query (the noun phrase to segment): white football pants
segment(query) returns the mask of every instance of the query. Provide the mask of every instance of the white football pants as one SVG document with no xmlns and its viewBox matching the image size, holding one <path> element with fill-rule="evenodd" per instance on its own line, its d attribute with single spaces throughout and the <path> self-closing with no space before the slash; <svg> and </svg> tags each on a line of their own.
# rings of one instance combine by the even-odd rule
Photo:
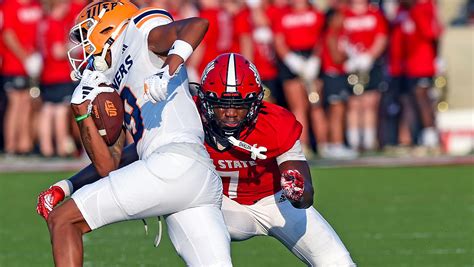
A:
<svg viewBox="0 0 474 267">
<path fill-rule="evenodd" d="M 290 251 L 304 262 L 310 266 L 322 266 L 326 267 L 347 266 L 356 266 L 351 258 L 349 253 L 333 229 L 317 211 L 312 207 L 305 209 L 297 209 L 293 207 L 289 201 L 281 197 L 281 191 L 274 195 L 269 196 L 252 205 L 242 205 L 229 198 L 224 195 L 222 206 L 223 215 L 232 240 L 237 241 L 245 240 L 255 236 L 265 235 L 274 237 L 287 247 Z"/>
<path fill-rule="evenodd" d="M 230 249 L 230 239 L 220 209 L 222 198 L 222 184 L 220 178 L 213 168 L 195 159 L 175 153 L 155 153 L 145 160 L 140 160 L 110 173 L 110 175 L 80 189 L 71 196 L 91 229 L 96 229 L 102 226 L 120 221 L 168 215 L 166 219 L 168 225 L 170 237 L 178 253 L 184 260 L 188 266 L 231 266 Z"/>
</svg>

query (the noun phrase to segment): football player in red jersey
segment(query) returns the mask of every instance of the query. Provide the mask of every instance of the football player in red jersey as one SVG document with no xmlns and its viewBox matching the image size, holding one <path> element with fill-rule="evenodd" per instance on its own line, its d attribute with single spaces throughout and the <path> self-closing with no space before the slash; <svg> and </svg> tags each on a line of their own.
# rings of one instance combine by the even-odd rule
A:
<svg viewBox="0 0 474 267">
<path fill-rule="evenodd" d="M 277 239 L 306 264 L 313 266 L 355 266 L 348 252 L 335 232 L 319 213 L 312 207 L 314 194 L 309 167 L 303 154 L 299 138 L 302 128 L 292 113 L 279 106 L 263 101 L 263 90 L 260 77 L 254 65 L 240 55 L 231 53 L 221 55 L 209 63 L 203 74 L 196 99 L 206 134 L 206 147 L 223 181 L 224 194 L 222 212 L 232 240 L 241 241 L 256 236 L 271 236 Z M 39 200 L 38 209 L 44 215 L 64 198 L 60 187 L 54 186 L 45 193 L 50 195 L 52 200 L 44 203 L 45 197 Z M 75 189 L 98 178 L 90 165 L 67 181 Z M 127 148 L 123 155 L 121 164 L 128 164 L 136 159 L 135 149 Z"/>
</svg>

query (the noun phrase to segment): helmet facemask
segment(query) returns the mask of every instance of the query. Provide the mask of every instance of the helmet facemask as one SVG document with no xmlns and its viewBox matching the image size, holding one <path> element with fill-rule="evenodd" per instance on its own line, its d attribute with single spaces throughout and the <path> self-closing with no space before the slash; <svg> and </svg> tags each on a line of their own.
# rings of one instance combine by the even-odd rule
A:
<svg viewBox="0 0 474 267">
<path fill-rule="evenodd" d="M 138 9 L 132 4 L 126 0 L 108 0 L 110 1 L 94 2 L 85 7 L 78 16 L 77 23 L 70 31 L 70 38 L 74 45 L 68 52 L 68 57 L 73 70 L 70 77 L 76 80 L 81 78 L 82 71 L 86 68 L 103 71 L 109 68 L 105 58 L 110 48 L 129 20 Z"/>
<path fill-rule="evenodd" d="M 255 125 L 260 107 L 261 107 L 264 94 L 260 79 L 255 67 L 247 60 L 240 55 L 236 54 L 224 54 L 209 64 L 204 72 L 201 85 L 198 92 L 200 110 L 207 139 L 212 136 L 214 140 L 208 140 L 212 146 L 217 146 L 216 142 L 225 148 L 230 148 L 229 137 L 234 137 L 235 139 L 244 138 L 252 131 Z M 236 127 L 227 127 L 223 125 L 216 116 L 214 109 L 218 107 L 223 108 L 247 108 L 247 115 L 242 119 Z M 229 79 L 228 74 L 222 72 L 233 72 L 227 67 L 237 65 L 236 70 L 236 74 Z"/>
</svg>

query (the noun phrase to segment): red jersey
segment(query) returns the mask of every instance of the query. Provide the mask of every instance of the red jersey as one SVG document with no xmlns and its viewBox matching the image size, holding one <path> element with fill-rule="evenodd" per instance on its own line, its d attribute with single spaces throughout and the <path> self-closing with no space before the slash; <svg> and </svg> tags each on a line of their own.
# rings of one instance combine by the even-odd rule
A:
<svg viewBox="0 0 474 267">
<path fill-rule="evenodd" d="M 322 31 L 324 24 L 324 15 L 311 7 L 302 11 L 294 11 L 291 7 L 287 7 L 283 11 L 274 28 L 275 32 L 284 35 L 285 41 L 290 50 L 296 51 L 311 50 L 320 40 Z"/>
<path fill-rule="evenodd" d="M 4 20 L 3 9 L 3 1 L 0 1 L 0 37 L 4 36 L 3 35 Z M 2 71 L 3 56 L 5 48 L 3 42 L 3 38 L 0 38 L 0 74 Z"/>
<path fill-rule="evenodd" d="M 357 49 L 357 51 L 362 52 L 367 51 L 373 44 L 377 35 L 381 34 L 386 36 L 388 31 L 385 19 L 379 9 L 369 4 L 369 7 L 364 14 L 356 14 L 349 9 L 344 9 L 344 24 L 343 22 L 344 35 L 350 45 Z"/>
<path fill-rule="evenodd" d="M 18 40 L 27 53 L 31 53 L 37 50 L 38 40 L 37 42 L 38 32 L 37 26 L 42 16 L 42 10 L 38 1 L 32 0 L 29 3 L 23 4 L 15 0 L 6 0 L 3 7 L 4 17 L 4 30 L 12 30 L 15 34 Z M 26 75 L 22 62 L 9 49 L 5 49 L 4 54 L 4 60 L 3 73 L 6 75 Z"/>
<path fill-rule="evenodd" d="M 437 19 L 435 7 L 431 0 L 421 0 L 410 9 L 408 18 L 402 23 L 402 29 L 406 53 L 405 63 L 406 65 L 406 73 L 408 77 L 418 77 L 433 76 L 435 73 L 435 69 L 436 47 L 435 42 L 439 37 L 441 33 L 441 27 Z"/>
<path fill-rule="evenodd" d="M 389 38 L 388 55 L 388 71 L 391 77 L 398 77 L 404 74 L 404 49 L 403 36 L 401 24 L 405 21 L 408 16 L 408 10 L 401 8 L 397 11 L 397 15 L 394 20 L 392 24 Z"/>
<path fill-rule="evenodd" d="M 234 23 L 234 51 L 240 51 L 239 42 L 239 37 L 246 34 L 251 36 L 252 40 L 253 48 L 253 62 L 259 71 L 262 80 L 270 80 L 276 78 L 278 70 L 277 71 L 275 53 L 272 42 L 264 43 L 259 42 L 253 38 L 253 31 L 255 28 L 250 11 L 249 9 L 243 9 L 236 17 Z M 267 14 L 269 9 L 267 8 Z"/>
<path fill-rule="evenodd" d="M 87 2 L 85 1 L 72 1 L 70 5 L 70 11 L 68 16 L 70 21 L 70 25 L 74 26 L 76 18 L 78 15 L 87 4 Z"/>
<path fill-rule="evenodd" d="M 199 66 L 198 67 L 198 73 L 202 73 L 205 69 L 206 65 L 222 53 L 230 51 L 232 29 L 228 29 L 231 22 L 229 15 L 220 9 L 204 9 L 199 12 L 199 17 L 207 19 L 209 22 L 209 26 L 208 30 L 201 43 L 201 46 L 205 47 L 205 52 L 203 53 L 203 57 Z"/>
<path fill-rule="evenodd" d="M 269 150 L 266 153 L 267 159 L 263 160 L 259 159 L 255 160 L 251 159 L 249 152 L 240 150 L 234 147 L 229 150 L 224 152 L 220 152 L 211 147 L 206 144 L 206 147 L 212 159 L 217 170 L 221 176 L 223 184 L 223 193 L 230 198 L 243 205 L 251 205 L 263 198 L 271 195 L 281 190 L 280 181 L 280 173 L 276 158 L 291 149 L 300 136 L 302 131 L 302 127 L 293 114 L 287 110 L 272 103 L 264 102 L 256 123 L 255 129 L 243 140 L 251 145 L 264 146 Z"/>
<path fill-rule="evenodd" d="M 42 72 L 41 81 L 44 84 L 50 84 L 71 82 L 70 74 L 71 68 L 66 52 L 62 58 L 56 58 L 53 53 L 55 47 L 67 47 L 69 42 L 68 33 L 71 26 L 70 14 L 64 14 L 63 18 L 55 18 L 51 16 L 47 16 L 41 24 L 41 41 L 42 53 L 44 61 L 44 65 L 43 66 L 46 71 Z"/>
<path fill-rule="evenodd" d="M 342 25 L 337 25 L 340 24 L 333 21 L 339 19 L 334 16 L 338 16 L 342 15 L 338 13 L 332 15 L 331 24 L 328 17 L 328 25 L 327 29 L 324 34 L 322 39 L 321 62 L 322 62 L 321 67 L 322 71 L 327 74 L 332 75 L 341 75 L 345 73 L 343 63 L 344 62 L 336 63 L 330 51 L 329 47 L 328 38 L 335 38 L 338 46 L 336 49 L 341 53 L 344 53 L 342 46 L 343 35 L 342 34 Z"/>
</svg>

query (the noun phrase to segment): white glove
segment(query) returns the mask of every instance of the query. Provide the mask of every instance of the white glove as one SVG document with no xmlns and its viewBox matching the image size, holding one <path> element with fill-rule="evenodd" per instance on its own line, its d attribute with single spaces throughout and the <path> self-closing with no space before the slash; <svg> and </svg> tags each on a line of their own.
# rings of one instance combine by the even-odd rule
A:
<svg viewBox="0 0 474 267">
<path fill-rule="evenodd" d="M 290 52 L 284 57 L 283 61 L 287 67 L 288 67 L 291 72 L 299 76 L 301 75 L 305 67 L 305 60 L 303 57 L 292 52 Z"/>
<path fill-rule="evenodd" d="M 169 74 L 169 66 L 167 65 L 162 68 L 155 74 L 146 78 L 144 84 L 144 94 L 145 100 L 150 101 L 154 104 L 161 101 L 166 100 L 167 96 L 168 85 L 170 80 L 173 76 Z"/>
<path fill-rule="evenodd" d="M 447 69 L 447 65 L 445 60 L 444 59 L 440 57 L 436 57 L 435 60 L 435 72 L 437 75 L 441 75 L 446 73 Z"/>
<path fill-rule="evenodd" d="M 306 81 L 312 81 L 318 76 L 320 69 L 320 65 L 321 63 L 319 58 L 315 56 L 312 56 L 306 60 L 302 74 L 302 78 Z"/>
<path fill-rule="evenodd" d="M 42 57 L 40 53 L 34 53 L 29 56 L 28 56 L 24 62 L 24 66 L 25 70 L 30 77 L 33 78 L 38 78 L 42 70 L 43 65 L 43 61 Z"/>
<path fill-rule="evenodd" d="M 344 71 L 347 73 L 355 73 L 357 70 L 357 62 L 356 57 L 349 57 L 344 63 Z"/>
<path fill-rule="evenodd" d="M 372 68 L 374 62 L 373 57 L 366 53 L 361 53 L 363 54 L 359 54 L 356 58 L 357 64 L 357 70 L 361 71 L 362 72 L 369 72 Z"/>
<path fill-rule="evenodd" d="M 79 84 L 75 89 L 72 96 L 71 103 L 74 104 L 80 104 L 87 100 L 93 101 L 97 95 L 103 92 L 112 92 L 116 89 L 108 86 L 98 86 L 101 84 L 110 84 L 109 80 L 106 77 L 102 72 L 89 70 L 85 69 L 82 75 L 82 78 Z"/>
</svg>

